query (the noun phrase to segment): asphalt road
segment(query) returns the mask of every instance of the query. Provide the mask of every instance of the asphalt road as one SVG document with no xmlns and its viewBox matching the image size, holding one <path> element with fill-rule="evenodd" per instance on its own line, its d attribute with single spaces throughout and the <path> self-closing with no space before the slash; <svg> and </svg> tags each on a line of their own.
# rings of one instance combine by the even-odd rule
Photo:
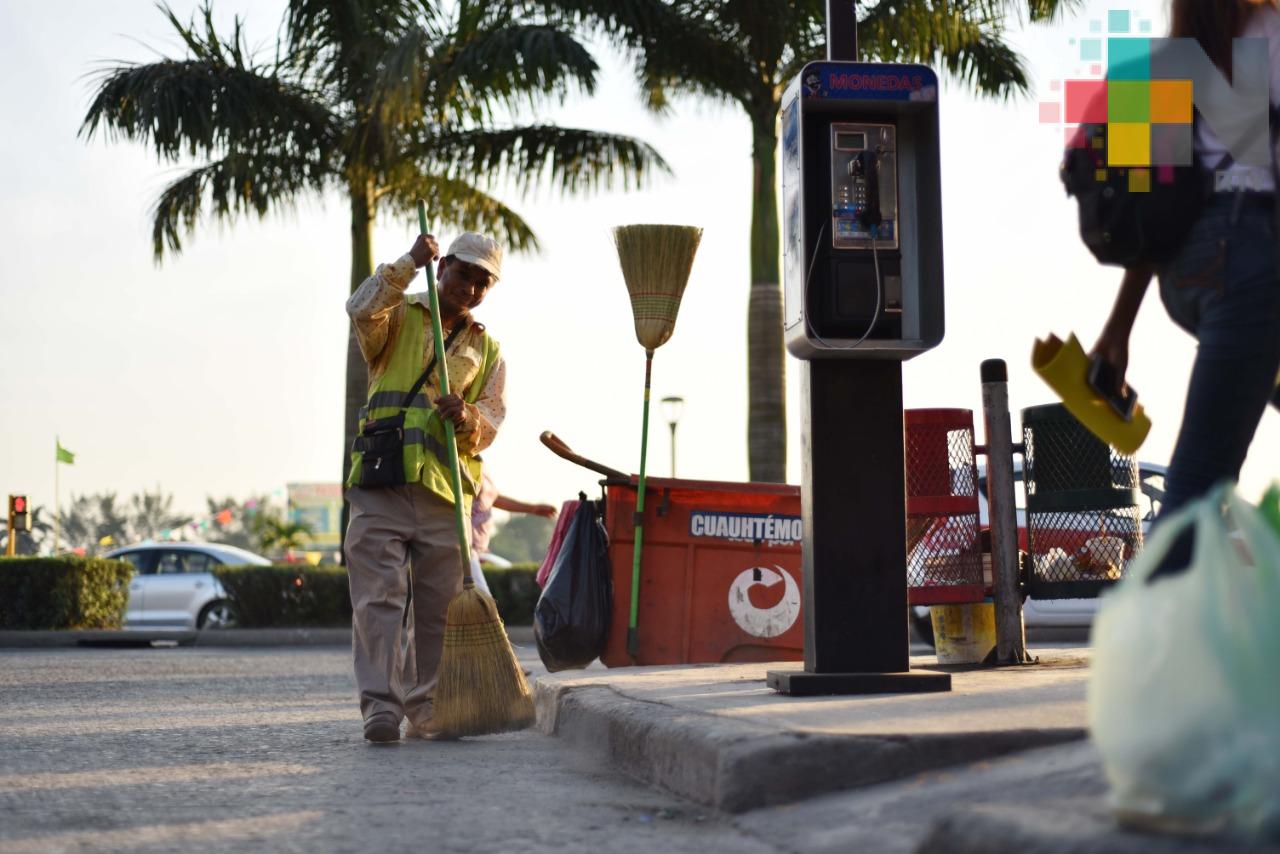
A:
<svg viewBox="0 0 1280 854">
<path fill-rule="evenodd" d="M 0 652 L 0 853 L 135 850 L 383 852 L 646 852 L 761 852 L 782 850 L 691 805 L 616 775 L 533 731 L 447 743 L 412 741 L 381 747 L 364 743 L 347 650 L 330 648 L 227 649 L 175 648 L 167 649 L 79 649 Z"/>
</svg>

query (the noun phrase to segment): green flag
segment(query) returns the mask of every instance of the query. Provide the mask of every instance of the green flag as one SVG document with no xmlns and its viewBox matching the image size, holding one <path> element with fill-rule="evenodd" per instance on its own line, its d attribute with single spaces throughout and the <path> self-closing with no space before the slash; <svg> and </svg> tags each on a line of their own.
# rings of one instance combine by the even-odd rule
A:
<svg viewBox="0 0 1280 854">
<path fill-rule="evenodd" d="M 75 458 L 74 454 L 61 446 L 60 441 L 56 440 L 56 461 L 61 463 L 74 464 Z"/>
</svg>

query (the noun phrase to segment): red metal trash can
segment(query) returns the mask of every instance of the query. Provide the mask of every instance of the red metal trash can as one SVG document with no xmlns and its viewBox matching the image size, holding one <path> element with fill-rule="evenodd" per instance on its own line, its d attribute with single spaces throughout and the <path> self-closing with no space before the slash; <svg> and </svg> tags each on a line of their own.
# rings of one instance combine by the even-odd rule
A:
<svg viewBox="0 0 1280 854">
<path fill-rule="evenodd" d="M 757 483 L 737 483 L 647 478 L 638 619 L 639 649 L 633 660 L 626 648 L 631 593 L 637 480 L 606 482 L 606 524 L 615 590 L 609 639 L 601 659 L 607 666 L 803 660 L 800 490 L 797 486 Z"/>
<path fill-rule="evenodd" d="M 978 484 L 974 444 L 974 419 L 972 409 L 917 409 L 905 411 L 905 434 L 907 479 L 908 597 L 911 605 L 983 602 L 985 591 L 979 517 Z"/>
</svg>

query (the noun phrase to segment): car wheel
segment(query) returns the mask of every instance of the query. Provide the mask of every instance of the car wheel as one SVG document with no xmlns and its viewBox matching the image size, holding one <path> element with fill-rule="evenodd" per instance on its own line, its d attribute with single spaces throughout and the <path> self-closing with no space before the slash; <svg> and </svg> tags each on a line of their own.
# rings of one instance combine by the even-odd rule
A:
<svg viewBox="0 0 1280 854">
<path fill-rule="evenodd" d="M 931 646 L 935 646 L 932 621 L 928 608 L 920 609 L 909 606 L 909 621 L 917 636 L 921 641 Z M 923 614 L 918 612 L 924 610 Z"/>
<path fill-rule="evenodd" d="M 200 613 L 197 622 L 197 629 L 208 630 L 234 628 L 238 625 L 238 616 L 232 603 L 226 600 L 217 600 L 206 605 Z"/>
</svg>

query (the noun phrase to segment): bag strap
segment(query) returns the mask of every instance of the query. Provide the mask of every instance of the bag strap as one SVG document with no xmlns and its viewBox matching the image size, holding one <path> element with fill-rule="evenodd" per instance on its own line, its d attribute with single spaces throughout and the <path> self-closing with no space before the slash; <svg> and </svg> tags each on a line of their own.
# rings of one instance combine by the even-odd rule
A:
<svg viewBox="0 0 1280 854">
<path fill-rule="evenodd" d="M 407 393 L 401 404 L 401 411 L 407 410 L 415 397 L 430 376 L 436 364 L 438 354 L 434 353 L 423 372 Z M 444 351 L 446 355 L 454 342 L 463 329 L 470 325 L 468 320 L 460 319 L 445 341 L 444 346 Z"/>
</svg>

